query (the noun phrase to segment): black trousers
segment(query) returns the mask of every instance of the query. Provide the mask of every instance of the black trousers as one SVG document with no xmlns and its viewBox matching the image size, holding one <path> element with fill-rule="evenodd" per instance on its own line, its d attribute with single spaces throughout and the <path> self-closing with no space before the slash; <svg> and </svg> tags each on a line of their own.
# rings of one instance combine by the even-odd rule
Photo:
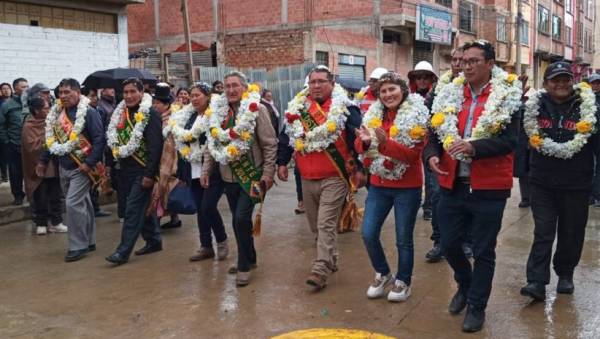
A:
<svg viewBox="0 0 600 339">
<path fill-rule="evenodd" d="M 249 272 L 251 264 L 255 264 L 257 261 L 252 232 L 253 225 L 252 216 L 254 208 L 254 204 L 249 196 L 238 183 L 229 183 L 225 182 L 225 192 L 233 219 L 233 227 L 237 244 L 238 258 L 237 267 L 239 272 Z"/>
<path fill-rule="evenodd" d="M 552 255 L 552 249 L 555 238 L 557 238 L 557 244 L 553 259 L 554 270 L 558 276 L 572 277 L 575 268 L 579 262 L 582 252 L 585 234 L 585 229 L 588 219 L 588 204 L 591 194 L 591 190 L 573 190 L 551 189 L 531 182 L 530 188 L 531 206 L 535 225 L 533 243 L 527 264 L 527 281 L 548 284 L 550 280 L 550 262 Z"/>
<path fill-rule="evenodd" d="M 33 194 L 33 218 L 36 226 L 46 227 L 49 220 L 53 226 L 55 226 L 63 222 L 62 215 L 62 193 L 59 177 L 53 178 L 44 178 Z"/>
<path fill-rule="evenodd" d="M 8 152 L 9 172 L 9 176 L 12 196 L 16 199 L 22 199 L 26 196 L 23 190 L 23 173 L 21 155 L 20 145 L 8 144 L 7 146 Z"/>
</svg>

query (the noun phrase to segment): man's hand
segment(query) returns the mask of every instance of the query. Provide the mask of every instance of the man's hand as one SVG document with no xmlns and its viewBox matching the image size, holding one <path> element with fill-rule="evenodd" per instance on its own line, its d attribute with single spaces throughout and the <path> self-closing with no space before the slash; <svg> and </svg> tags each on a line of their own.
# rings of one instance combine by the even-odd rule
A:
<svg viewBox="0 0 600 339">
<path fill-rule="evenodd" d="M 280 165 L 278 168 L 277 177 L 278 175 L 279 180 L 284 181 L 284 182 L 288 180 L 288 170 L 287 166 Z"/>
<path fill-rule="evenodd" d="M 448 152 L 451 156 L 456 157 L 456 155 L 460 154 L 461 153 L 467 156 L 473 156 L 474 154 L 474 149 L 471 143 L 467 141 L 463 140 L 457 140 L 449 147 Z"/>
<path fill-rule="evenodd" d="M 88 164 L 82 163 L 79 168 L 81 172 L 87 175 L 88 174 L 93 170 L 87 165 Z"/>
<path fill-rule="evenodd" d="M 208 188 L 209 186 L 209 177 L 207 176 L 203 176 L 199 179 L 200 181 L 200 183 L 203 188 Z"/>
<path fill-rule="evenodd" d="M 354 177 L 353 180 L 356 186 L 356 188 L 360 188 L 365 186 L 367 182 L 367 177 L 364 173 L 363 171 L 359 170 L 360 171 L 356 171 L 353 176 Z"/>
<path fill-rule="evenodd" d="M 358 134 L 358 136 L 365 146 L 368 147 L 370 146 L 372 139 L 371 135 L 369 131 L 365 126 L 361 126 L 360 129 L 357 130 Z"/>
<path fill-rule="evenodd" d="M 440 160 L 439 157 L 435 156 L 429 158 L 428 163 L 431 170 L 435 173 L 439 175 L 443 175 L 444 176 L 450 174 L 446 171 L 444 171 L 440 168 L 439 164 Z"/>
<path fill-rule="evenodd" d="M 385 131 L 381 128 L 377 128 L 375 131 L 375 134 L 378 140 L 380 145 L 385 145 L 388 139 L 388 137 Z"/>
<path fill-rule="evenodd" d="M 268 191 L 273 185 L 274 184 L 273 179 L 267 176 L 262 176 L 260 180 L 262 189 L 263 188 L 266 188 L 266 191 Z M 266 193 L 266 192 L 263 192 L 263 194 Z"/>
<path fill-rule="evenodd" d="M 143 177 L 142 183 L 142 187 L 145 189 L 149 189 L 153 187 L 155 181 L 154 180 L 154 179 L 146 177 Z"/>
<path fill-rule="evenodd" d="M 41 178 L 44 177 L 46 171 L 46 167 L 47 167 L 44 163 L 38 162 L 35 168 L 35 172 L 37 176 Z"/>
</svg>

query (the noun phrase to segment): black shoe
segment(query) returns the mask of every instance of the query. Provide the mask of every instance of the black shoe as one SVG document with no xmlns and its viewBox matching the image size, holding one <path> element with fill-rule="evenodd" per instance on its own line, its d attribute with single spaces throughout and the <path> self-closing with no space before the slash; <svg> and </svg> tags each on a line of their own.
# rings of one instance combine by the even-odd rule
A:
<svg viewBox="0 0 600 339">
<path fill-rule="evenodd" d="M 473 251 L 471 246 L 466 244 L 463 244 L 462 248 L 464 253 L 467 258 L 467 259 L 471 259 L 473 256 Z"/>
<path fill-rule="evenodd" d="M 574 285 L 572 277 L 568 277 L 564 276 L 563 277 L 559 277 L 559 278 L 556 291 L 560 294 L 573 294 L 574 290 Z"/>
<path fill-rule="evenodd" d="M 466 293 L 459 289 L 453 297 L 450 304 L 448 309 L 449 313 L 453 314 L 454 315 L 459 314 L 467 305 L 467 298 Z"/>
<path fill-rule="evenodd" d="M 426 220 L 431 220 L 432 218 L 432 210 L 430 209 L 423 209 L 423 219 Z"/>
<path fill-rule="evenodd" d="M 179 221 L 173 223 L 173 222 L 170 221 L 166 223 L 161 225 L 161 229 L 169 229 L 178 228 L 182 226 L 182 224 L 181 220 L 177 220 Z"/>
<path fill-rule="evenodd" d="M 96 246 L 94 243 L 93 245 L 89 245 L 88 248 L 88 252 L 91 252 L 96 250 Z"/>
<path fill-rule="evenodd" d="M 19 206 L 23 205 L 24 199 L 24 198 L 20 197 L 22 198 L 15 198 L 13 202 L 12 203 L 13 206 Z"/>
<path fill-rule="evenodd" d="M 97 218 L 103 217 L 107 217 L 111 215 L 111 213 L 107 211 L 102 210 L 98 210 L 100 211 L 95 212 L 95 217 L 99 217 Z"/>
<path fill-rule="evenodd" d="M 521 201 L 518 205 L 519 208 L 526 208 L 531 206 L 529 205 L 531 205 L 529 201 Z"/>
<path fill-rule="evenodd" d="M 163 250 L 162 249 L 162 244 L 160 243 L 157 244 L 155 244 L 149 245 L 151 244 L 146 244 L 145 246 L 138 250 L 134 252 L 137 256 L 149 254 Z"/>
<path fill-rule="evenodd" d="M 462 328 L 463 331 L 470 333 L 477 332 L 481 330 L 485 321 L 485 310 L 480 307 L 476 307 L 472 305 L 469 305 L 466 313 Z"/>
<path fill-rule="evenodd" d="M 72 262 L 77 261 L 83 258 L 89 251 L 87 248 L 85 249 L 70 251 L 68 251 L 65 257 L 65 262 Z"/>
<path fill-rule="evenodd" d="M 529 282 L 527 285 L 521 288 L 520 293 L 521 295 L 530 297 L 537 301 L 544 301 L 546 293 L 545 286 L 544 284 L 536 282 Z"/>
<path fill-rule="evenodd" d="M 439 244 L 434 244 L 433 248 L 426 254 L 426 261 L 429 263 L 436 263 L 442 260 L 443 258 L 441 248 Z"/>
<path fill-rule="evenodd" d="M 121 265 L 127 263 L 128 259 L 124 257 L 124 256 L 117 252 L 116 252 L 111 255 L 105 258 L 105 260 L 118 266 L 119 265 Z"/>
</svg>

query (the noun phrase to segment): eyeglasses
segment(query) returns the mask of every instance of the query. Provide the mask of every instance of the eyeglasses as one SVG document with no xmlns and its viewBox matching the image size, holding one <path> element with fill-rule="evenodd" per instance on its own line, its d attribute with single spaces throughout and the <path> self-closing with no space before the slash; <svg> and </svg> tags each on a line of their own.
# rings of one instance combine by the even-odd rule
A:
<svg viewBox="0 0 600 339">
<path fill-rule="evenodd" d="M 470 59 L 462 59 L 460 62 L 460 67 L 470 67 L 474 66 L 483 61 L 485 61 L 484 59 L 474 58 Z"/>
<path fill-rule="evenodd" d="M 309 85 L 313 86 L 326 84 L 327 83 L 331 81 L 324 79 L 314 79 L 310 81 L 309 80 Z"/>
</svg>

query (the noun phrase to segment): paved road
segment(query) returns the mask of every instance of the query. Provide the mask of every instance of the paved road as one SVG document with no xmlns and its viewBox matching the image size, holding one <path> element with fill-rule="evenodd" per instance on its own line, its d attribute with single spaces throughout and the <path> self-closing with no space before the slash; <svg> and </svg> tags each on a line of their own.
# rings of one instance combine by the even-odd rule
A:
<svg viewBox="0 0 600 339">
<path fill-rule="evenodd" d="M 268 198 L 263 219 L 263 234 L 257 241 L 259 268 L 254 270 L 251 285 L 237 290 L 233 276 L 226 273 L 235 256 L 224 262 L 209 261 L 191 264 L 187 259 L 198 247 L 198 233 L 192 217 L 184 217 L 184 227 L 164 232 L 164 251 L 143 257 L 132 257 L 128 264 L 112 269 L 104 259 L 117 246 L 121 228 L 115 217 L 98 220 L 98 250 L 79 262 L 63 263 L 67 235 L 35 236 L 28 222 L 0 227 L 0 338 L 266 338 L 297 330 L 325 327 L 361 329 L 399 338 L 600 338 L 600 210 L 592 209 L 582 261 L 575 274 L 576 290 L 573 296 L 555 296 L 556 276 L 552 277 L 547 303 L 531 304 L 517 293 L 524 282 L 525 262 L 532 239 L 532 219 L 529 209 L 518 209 L 516 197 L 509 201 L 499 241 L 496 275 L 484 330 L 476 335 L 465 335 L 460 332 L 463 317 L 447 314 L 447 305 L 456 288 L 446 263 L 428 264 L 422 259 L 430 246 L 430 225 L 419 218 L 415 231 L 416 258 L 411 299 L 404 303 L 392 304 L 384 300 L 369 301 L 364 295 L 373 275 L 359 233 L 340 235 L 340 271 L 335 274 L 324 291 L 314 294 L 306 288 L 304 282 L 315 254 L 314 241 L 303 216 L 294 216 L 295 196 L 293 183 L 277 186 Z M 395 267 L 394 236 L 391 217 L 387 219 L 382 238 Z M 230 222 L 230 215 L 222 198 L 221 203 L 224 219 Z M 228 224 L 231 251 L 235 253 L 233 232 Z"/>
</svg>

